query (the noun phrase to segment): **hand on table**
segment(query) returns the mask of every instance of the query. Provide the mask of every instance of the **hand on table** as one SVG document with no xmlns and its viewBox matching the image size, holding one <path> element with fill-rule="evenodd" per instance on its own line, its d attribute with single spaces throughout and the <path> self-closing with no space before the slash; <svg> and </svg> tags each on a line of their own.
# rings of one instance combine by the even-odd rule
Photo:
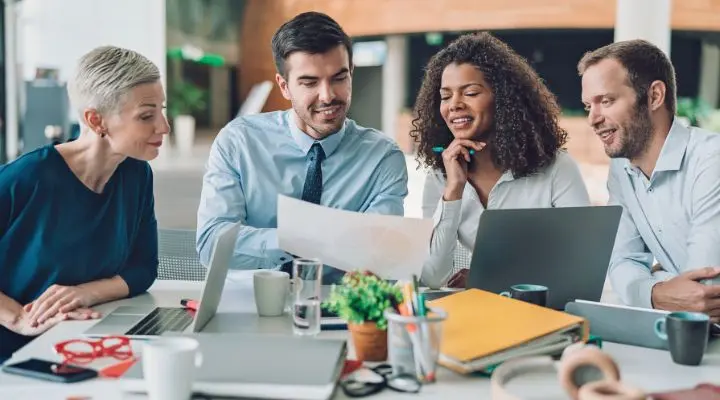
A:
<svg viewBox="0 0 720 400">
<path fill-rule="evenodd" d="M 667 281 L 658 283 L 652 288 L 651 299 L 654 308 L 670 311 L 686 311 L 701 312 L 709 315 L 713 322 L 718 322 L 720 318 L 720 285 L 706 285 L 698 281 L 714 278 L 720 274 L 720 267 L 708 267 L 686 272 Z"/>
<path fill-rule="evenodd" d="M 58 323 L 67 320 L 80 320 L 95 319 L 100 317 L 100 313 L 87 308 L 79 308 L 66 313 L 59 312 L 48 318 L 41 323 L 32 324 L 30 314 L 24 307 L 22 311 L 18 316 L 15 322 L 7 328 L 20 335 L 29 336 L 36 336 L 43 333 Z"/>
<path fill-rule="evenodd" d="M 465 288 L 467 279 L 469 274 L 469 269 L 465 268 L 459 271 L 451 276 L 451 277 L 448 281 L 447 286 L 453 288 Z"/>
<path fill-rule="evenodd" d="M 52 285 L 40 296 L 34 301 L 24 306 L 24 310 L 30 314 L 28 316 L 30 325 L 34 327 L 43 323 L 58 314 L 65 314 L 78 309 L 86 309 L 95 303 L 91 294 L 88 290 L 78 286 L 72 286 Z"/>
</svg>

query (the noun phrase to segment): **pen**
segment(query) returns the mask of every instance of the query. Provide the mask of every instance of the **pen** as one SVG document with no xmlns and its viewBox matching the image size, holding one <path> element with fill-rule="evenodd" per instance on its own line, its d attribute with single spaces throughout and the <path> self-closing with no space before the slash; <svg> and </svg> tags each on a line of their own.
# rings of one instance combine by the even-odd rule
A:
<svg viewBox="0 0 720 400">
<path fill-rule="evenodd" d="M 417 277 L 414 273 L 412 276 L 412 286 L 413 298 L 415 313 L 416 316 L 422 316 L 421 311 L 421 307 L 419 303 L 419 285 Z"/>
<path fill-rule="evenodd" d="M 415 324 L 407 324 L 406 328 L 410 339 L 413 350 L 413 359 L 416 375 L 422 376 L 423 369 L 420 358 L 416 355 L 418 354 L 419 343 L 417 343 L 417 328 Z M 410 317 L 414 315 L 412 303 L 412 291 L 410 283 L 405 283 L 402 288 L 404 300 L 400 307 L 400 314 L 404 316 Z"/>
<path fill-rule="evenodd" d="M 428 365 L 423 349 L 423 340 L 417 325 L 412 323 L 407 325 L 407 328 L 413 349 L 413 355 L 417 376 L 422 381 L 426 378 L 425 373 L 428 369 Z M 410 316 L 420 316 L 419 310 L 422 307 L 418 300 L 420 300 L 415 294 L 416 292 L 412 289 L 415 285 L 409 282 L 404 285 L 404 295 L 407 306 L 403 315 Z M 422 328 L 423 323 L 420 323 L 421 327 Z M 414 302 L 415 307 L 412 306 Z"/>
<path fill-rule="evenodd" d="M 431 337 L 426 319 L 421 324 L 420 334 L 421 333 L 420 345 L 423 352 L 423 356 L 426 362 L 425 377 L 426 380 L 431 382 L 435 380 L 434 372 L 432 370 Z M 427 316 L 427 310 L 425 302 L 425 297 L 424 293 L 420 293 L 417 295 L 418 299 L 418 312 L 420 316 L 425 317 Z"/>
<path fill-rule="evenodd" d="M 432 147 L 432 151 L 436 153 L 441 153 L 446 149 L 442 146 Z M 469 154 L 472 155 L 476 152 L 475 151 L 474 149 L 469 149 Z"/>
<path fill-rule="evenodd" d="M 181 299 L 180 304 L 184 307 L 192 310 L 197 311 L 199 306 L 198 302 L 196 300 L 188 299 Z"/>
</svg>

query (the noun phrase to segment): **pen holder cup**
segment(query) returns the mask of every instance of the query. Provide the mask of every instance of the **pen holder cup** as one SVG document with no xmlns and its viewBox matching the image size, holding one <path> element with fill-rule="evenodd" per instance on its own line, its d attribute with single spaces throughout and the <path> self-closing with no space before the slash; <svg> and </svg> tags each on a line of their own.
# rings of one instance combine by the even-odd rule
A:
<svg viewBox="0 0 720 400">
<path fill-rule="evenodd" d="M 393 370 L 393 375 L 413 376 L 422 383 L 430 383 L 436 381 L 436 370 L 443 330 L 443 323 L 447 317 L 447 313 L 443 310 L 436 308 L 430 308 L 426 316 L 404 316 L 399 314 L 393 309 L 386 310 L 385 314 L 388 324 L 388 360 Z"/>
</svg>

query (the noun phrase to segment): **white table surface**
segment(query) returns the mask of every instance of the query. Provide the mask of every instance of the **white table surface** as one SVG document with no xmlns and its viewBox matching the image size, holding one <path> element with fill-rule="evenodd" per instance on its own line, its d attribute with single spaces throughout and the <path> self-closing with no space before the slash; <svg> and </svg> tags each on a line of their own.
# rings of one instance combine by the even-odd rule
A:
<svg viewBox="0 0 720 400">
<path fill-rule="evenodd" d="M 692 387 L 700 383 L 720 384 L 720 339 L 711 343 L 700 367 L 690 367 L 673 364 L 669 352 L 605 342 L 603 348 L 619 363 L 623 381 L 649 392 L 662 391 Z M 226 284 L 218 314 L 208 324 L 203 332 L 267 332 L 292 334 L 289 317 L 261 318 L 256 315 L 250 274 L 235 274 Z M 66 399 L 72 396 L 84 396 L 95 399 L 140 399 L 145 397 L 123 393 L 120 389 L 117 381 L 110 379 L 98 379 L 72 384 L 57 384 L 6 374 L 0 373 L 0 399 L 24 398 L 41 399 Z M 433 399 L 450 395 L 454 398 L 471 399 L 490 399 L 489 378 L 462 376 L 439 366 L 438 382 L 424 386 L 418 395 L 400 394 L 387 390 L 370 398 L 384 399 L 395 398 L 410 398 Z M 148 294 L 103 305 L 95 308 L 105 313 L 121 305 L 155 304 L 161 306 L 177 306 L 181 298 L 198 298 L 201 287 L 200 282 L 157 281 Z M 68 321 L 60 324 L 18 351 L 9 362 L 20 361 L 31 357 L 60 360 L 52 350 L 53 343 L 77 337 L 95 321 Z M 567 399 L 561 389 L 554 374 L 548 372 L 522 376 L 509 383 L 509 390 L 524 399 Z M 318 338 L 348 338 L 347 331 L 323 331 Z M 346 398 L 338 387 L 335 399 Z M 91 367 L 103 367 L 96 363 Z"/>
</svg>

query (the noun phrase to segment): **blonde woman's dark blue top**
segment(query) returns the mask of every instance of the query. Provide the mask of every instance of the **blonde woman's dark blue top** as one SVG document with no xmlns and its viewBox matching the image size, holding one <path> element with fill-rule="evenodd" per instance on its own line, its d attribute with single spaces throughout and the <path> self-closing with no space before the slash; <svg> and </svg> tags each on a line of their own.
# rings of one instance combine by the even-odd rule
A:
<svg viewBox="0 0 720 400">
<path fill-rule="evenodd" d="M 100 194 L 92 191 L 79 180 L 53 146 L 45 146 L 23 156 L 13 162 L 0 167 L 0 291 L 22 305 L 32 302 L 53 284 L 76 285 L 119 275 L 127 283 L 131 296 L 145 292 L 156 278 L 158 265 L 157 226 L 154 210 L 152 170 L 147 162 L 128 158 L 120 164 Z M 0 326 L 0 359 L 5 358 L 33 338 L 18 335 Z"/>
</svg>

